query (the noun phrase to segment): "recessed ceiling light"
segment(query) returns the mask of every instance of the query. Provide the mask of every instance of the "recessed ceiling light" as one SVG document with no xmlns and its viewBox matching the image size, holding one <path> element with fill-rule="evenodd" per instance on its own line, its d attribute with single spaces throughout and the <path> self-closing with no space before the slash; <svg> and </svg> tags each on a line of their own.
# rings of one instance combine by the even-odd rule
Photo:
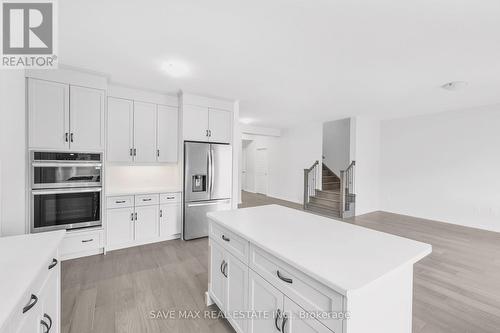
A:
<svg viewBox="0 0 500 333">
<path fill-rule="evenodd" d="M 255 119 L 247 118 L 241 118 L 239 119 L 240 123 L 248 125 L 249 124 L 255 121 L 253 120 Z"/>
<path fill-rule="evenodd" d="M 161 69 L 169 75 L 176 78 L 178 77 L 182 77 L 187 75 L 190 73 L 190 69 L 189 65 L 184 62 L 176 60 L 175 61 L 171 60 L 173 61 L 168 61 L 163 63 Z"/>
<path fill-rule="evenodd" d="M 453 82 L 449 82 L 442 85 L 441 88 L 452 91 L 460 90 L 468 86 L 468 82 L 464 81 L 451 81 Z"/>
</svg>

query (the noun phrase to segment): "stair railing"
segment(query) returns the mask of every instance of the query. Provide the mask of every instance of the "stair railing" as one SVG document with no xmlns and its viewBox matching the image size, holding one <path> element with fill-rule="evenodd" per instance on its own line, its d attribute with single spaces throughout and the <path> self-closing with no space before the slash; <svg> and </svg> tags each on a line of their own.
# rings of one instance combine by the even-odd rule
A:
<svg viewBox="0 0 500 333">
<path fill-rule="evenodd" d="M 319 164 L 318 160 L 309 168 L 304 170 L 304 199 L 303 206 L 304 210 L 306 209 L 310 199 L 310 197 L 315 195 L 318 187 L 318 182 L 320 175 Z"/>
<path fill-rule="evenodd" d="M 341 212 L 341 217 L 346 218 L 351 217 L 355 215 L 355 195 L 354 191 L 355 161 L 352 161 L 346 170 L 340 170 L 340 198 L 341 202 L 340 206 Z"/>
</svg>

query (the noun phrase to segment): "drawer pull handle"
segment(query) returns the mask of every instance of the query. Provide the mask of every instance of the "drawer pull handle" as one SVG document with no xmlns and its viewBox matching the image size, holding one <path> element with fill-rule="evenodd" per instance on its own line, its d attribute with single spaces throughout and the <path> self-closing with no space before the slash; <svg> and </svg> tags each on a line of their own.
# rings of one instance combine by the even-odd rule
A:
<svg viewBox="0 0 500 333">
<path fill-rule="evenodd" d="M 131 216 L 131 221 L 134 221 L 134 214 L 132 211 Z"/>
<path fill-rule="evenodd" d="M 280 273 L 278 269 L 276 273 L 279 278 L 283 281 L 287 283 L 288 283 L 292 284 L 293 282 L 293 280 L 289 278 L 283 277 Z"/>
<path fill-rule="evenodd" d="M 166 198 L 168 199 L 175 199 L 175 197 L 171 196 L 169 197 Z"/>
<path fill-rule="evenodd" d="M 94 239 L 85 239 L 87 240 L 83 240 L 80 242 L 85 243 L 94 241 Z"/>
<path fill-rule="evenodd" d="M 31 294 L 29 303 L 23 308 L 22 313 L 25 313 L 35 306 L 35 305 L 38 301 L 38 297 L 33 294 Z"/>
<path fill-rule="evenodd" d="M 279 333 L 280 331 L 281 333 L 281 330 L 278 324 L 278 321 L 281 317 L 281 312 L 279 308 L 276 313 L 275 320 L 275 326 Z"/>
<path fill-rule="evenodd" d="M 285 333 L 285 326 L 287 322 L 288 319 L 285 313 L 283 316 L 283 318 L 281 330 L 282 333 Z"/>
<path fill-rule="evenodd" d="M 163 212 L 160 208 L 160 217 L 163 217 Z"/>
<path fill-rule="evenodd" d="M 225 262 L 223 270 L 223 274 L 227 279 L 228 275 L 227 270 L 228 264 L 229 263 Z"/>
<path fill-rule="evenodd" d="M 149 198 L 143 198 L 142 201 L 150 201 L 153 199 Z"/>
<path fill-rule="evenodd" d="M 118 200 L 114 202 L 118 204 L 119 204 L 127 202 L 124 200 Z"/>
<path fill-rule="evenodd" d="M 49 270 L 53 268 L 57 265 L 58 261 L 57 259 L 53 258 L 52 262 L 48 267 Z"/>
<path fill-rule="evenodd" d="M 227 242 L 231 241 L 230 240 L 230 238 L 229 238 L 224 235 L 222 235 L 222 239 Z"/>
<path fill-rule="evenodd" d="M 223 268 L 225 264 L 225 260 L 224 259 L 221 263 L 220 270 L 223 275 L 224 275 L 224 268 Z"/>
<path fill-rule="evenodd" d="M 49 333 L 50 329 L 48 324 L 42 319 L 40 322 L 40 324 L 44 327 L 45 331 L 44 329 L 43 333 Z"/>
<path fill-rule="evenodd" d="M 52 319 L 49 315 L 45 313 L 44 316 L 44 318 L 48 319 L 49 323 L 48 331 L 50 331 L 50 328 L 51 330 L 53 324 Z"/>
</svg>

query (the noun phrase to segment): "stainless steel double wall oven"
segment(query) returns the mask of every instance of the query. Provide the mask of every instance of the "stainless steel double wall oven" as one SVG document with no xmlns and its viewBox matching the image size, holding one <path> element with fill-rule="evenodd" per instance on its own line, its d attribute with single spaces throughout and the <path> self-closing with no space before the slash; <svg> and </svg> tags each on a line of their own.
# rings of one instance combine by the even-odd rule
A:
<svg viewBox="0 0 500 333">
<path fill-rule="evenodd" d="M 30 176 L 31 180 L 31 201 L 30 205 L 31 227 L 31 232 L 36 232 L 60 229 L 74 229 L 101 225 L 102 189 L 102 154 L 98 153 L 43 152 L 30 152 L 31 164 Z"/>
</svg>

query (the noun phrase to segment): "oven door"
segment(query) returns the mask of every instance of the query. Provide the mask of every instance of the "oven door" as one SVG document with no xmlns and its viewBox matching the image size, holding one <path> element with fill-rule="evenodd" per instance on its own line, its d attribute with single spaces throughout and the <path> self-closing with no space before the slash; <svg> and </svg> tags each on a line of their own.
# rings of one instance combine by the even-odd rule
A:
<svg viewBox="0 0 500 333">
<path fill-rule="evenodd" d="M 76 188 L 72 189 L 66 189 L 32 190 L 31 205 L 31 231 L 36 232 L 61 229 L 71 229 L 101 225 L 101 188 Z"/>
<path fill-rule="evenodd" d="M 101 174 L 102 164 L 89 162 L 88 163 L 76 162 L 71 163 L 65 162 L 32 162 L 32 189 L 49 188 L 101 186 Z"/>
</svg>

